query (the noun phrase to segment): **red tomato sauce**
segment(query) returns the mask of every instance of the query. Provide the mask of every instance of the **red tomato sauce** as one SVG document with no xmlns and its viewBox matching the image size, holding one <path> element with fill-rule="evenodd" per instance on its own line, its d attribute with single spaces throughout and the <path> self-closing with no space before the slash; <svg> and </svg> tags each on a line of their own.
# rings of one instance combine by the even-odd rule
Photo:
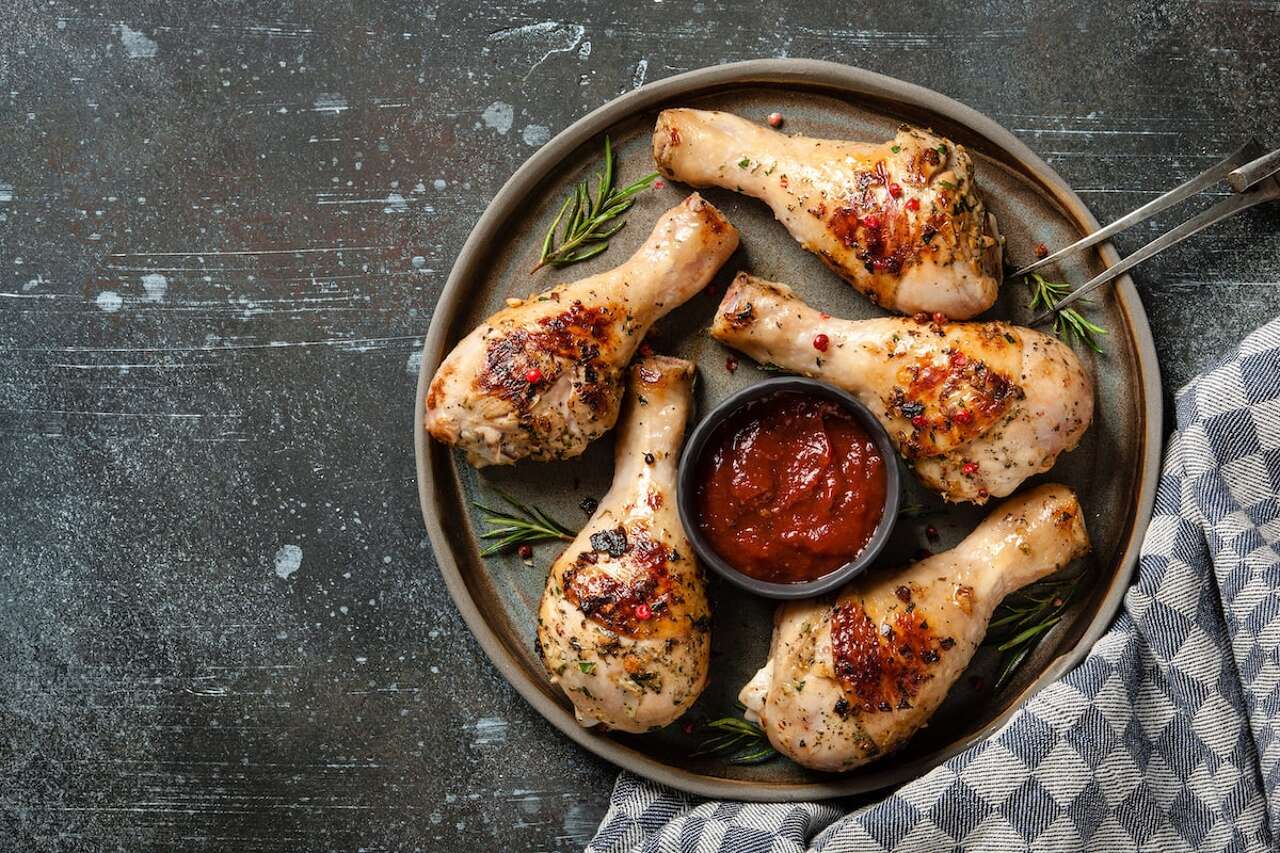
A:
<svg viewBox="0 0 1280 853">
<path fill-rule="evenodd" d="M 851 414 L 834 402 L 791 392 L 782 392 L 751 402 L 720 425 L 707 444 L 700 463 L 696 503 L 700 528 L 716 552 L 741 572 L 757 579 L 780 583 L 803 582 L 831 573 L 857 555 L 868 544 L 882 516 L 886 492 L 885 462 L 874 441 Z"/>
</svg>

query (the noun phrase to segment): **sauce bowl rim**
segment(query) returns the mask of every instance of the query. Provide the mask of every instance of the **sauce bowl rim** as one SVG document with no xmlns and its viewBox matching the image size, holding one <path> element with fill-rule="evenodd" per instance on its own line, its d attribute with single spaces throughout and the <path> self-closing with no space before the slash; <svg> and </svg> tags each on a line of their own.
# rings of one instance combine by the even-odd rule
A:
<svg viewBox="0 0 1280 853">
<path fill-rule="evenodd" d="M 862 574 L 877 558 L 887 543 L 897 520 L 901 489 L 901 475 L 897 452 L 887 432 L 867 406 L 847 391 L 820 380 L 796 376 L 763 379 L 726 397 L 708 411 L 693 428 L 682 451 L 677 470 L 677 511 L 687 537 L 700 560 L 737 587 L 767 598 L 789 600 L 813 597 L 833 589 Z M 696 497 L 698 468 L 707 443 L 721 424 L 747 404 L 774 394 L 801 392 L 836 402 L 852 415 L 875 443 L 884 461 L 886 482 L 884 507 L 879 521 L 871 537 L 861 551 L 842 566 L 813 580 L 793 583 L 780 583 L 758 579 L 745 574 L 716 552 L 697 524 Z"/>
</svg>

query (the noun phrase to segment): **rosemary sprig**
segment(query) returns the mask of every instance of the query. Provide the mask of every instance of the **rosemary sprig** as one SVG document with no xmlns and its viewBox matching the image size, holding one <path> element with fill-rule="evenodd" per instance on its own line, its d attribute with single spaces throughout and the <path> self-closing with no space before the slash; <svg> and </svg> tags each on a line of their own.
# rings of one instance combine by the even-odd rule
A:
<svg viewBox="0 0 1280 853">
<path fill-rule="evenodd" d="M 480 539 L 493 540 L 480 551 L 482 556 L 491 556 L 514 546 L 550 540 L 572 540 L 574 533 L 539 508 L 525 505 L 503 491 L 495 489 L 501 498 L 515 510 L 516 514 L 493 509 L 477 502 L 473 504 L 484 513 L 484 522 L 491 527 L 480 534 Z"/>
<path fill-rule="evenodd" d="M 701 727 L 709 734 L 703 740 L 698 750 L 691 754 L 695 757 L 716 755 L 726 756 L 729 763 L 737 765 L 754 765 L 770 761 L 778 755 L 761 729 L 755 724 L 739 716 L 726 716 L 706 723 Z M 740 712 L 746 710 L 740 703 L 736 704 Z"/>
<path fill-rule="evenodd" d="M 1005 683 L 1035 648 L 1039 638 L 1060 621 L 1080 588 L 1080 577 L 1051 579 L 1038 582 L 1008 596 L 997 609 L 990 624 L 986 643 L 995 645 L 1002 656 L 1000 672 L 995 684 L 996 690 Z"/>
<path fill-rule="evenodd" d="M 1069 343 L 1077 341 L 1100 353 L 1103 351 L 1096 339 L 1096 335 L 1107 335 L 1107 329 L 1089 320 L 1073 308 L 1067 308 L 1055 312 L 1055 334 Z M 1058 302 L 1070 292 L 1070 285 L 1062 282 L 1050 282 L 1037 273 L 1030 273 L 1028 279 L 1032 292 L 1031 309 L 1036 310 L 1055 310 Z"/>
<path fill-rule="evenodd" d="M 918 503 L 901 503 L 898 512 L 899 517 L 914 518 L 925 517 L 938 514 L 942 511 L 938 508 Z"/>
<path fill-rule="evenodd" d="M 614 187 L 615 163 L 610 138 L 605 136 L 603 171 L 597 175 L 597 187 L 593 196 L 585 179 L 575 186 L 563 203 L 543 241 L 539 260 L 531 272 L 548 265 L 559 268 L 594 257 L 608 249 L 608 240 L 626 224 L 622 219 L 610 225 L 633 205 L 635 195 L 649 187 L 658 176 L 658 172 L 652 172 L 619 189 Z"/>
</svg>

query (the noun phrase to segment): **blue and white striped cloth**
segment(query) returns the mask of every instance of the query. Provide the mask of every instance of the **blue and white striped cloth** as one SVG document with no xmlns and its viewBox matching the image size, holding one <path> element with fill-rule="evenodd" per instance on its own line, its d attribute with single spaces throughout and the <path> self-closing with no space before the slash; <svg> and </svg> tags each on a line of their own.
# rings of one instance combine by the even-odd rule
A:
<svg viewBox="0 0 1280 853">
<path fill-rule="evenodd" d="M 1137 577 L 1114 624 L 1079 667 L 1032 698 L 999 733 L 876 803 L 845 814 L 830 804 L 752 804 L 706 801 L 666 789 L 623 772 L 616 783 L 611 806 L 587 852 L 659 851 L 757 853 L 973 850 L 1074 850 L 1247 851 L 1276 850 L 1275 828 L 1280 826 L 1280 321 L 1274 321 L 1247 338 L 1234 354 L 1179 392 L 1177 405 L 1178 430 L 1170 440 L 1152 521 L 1142 551 Z"/>
</svg>

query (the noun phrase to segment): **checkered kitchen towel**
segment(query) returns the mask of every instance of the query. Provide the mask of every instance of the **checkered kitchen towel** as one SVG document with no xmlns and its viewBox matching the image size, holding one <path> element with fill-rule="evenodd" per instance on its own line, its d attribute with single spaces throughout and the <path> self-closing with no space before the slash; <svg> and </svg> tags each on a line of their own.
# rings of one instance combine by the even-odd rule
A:
<svg viewBox="0 0 1280 853">
<path fill-rule="evenodd" d="M 1172 437 L 1136 579 L 1114 624 L 1080 666 L 1030 700 L 999 733 L 877 803 L 844 815 L 830 804 L 771 805 L 700 801 L 622 773 L 589 853 L 644 851 L 783 853 L 808 849 L 823 851 L 1052 850 L 1275 850 L 1280 821 L 1280 325 L 1277 319 L 1252 335 L 1224 362 L 1186 387 L 1177 398 L 1178 432 Z"/>
</svg>

